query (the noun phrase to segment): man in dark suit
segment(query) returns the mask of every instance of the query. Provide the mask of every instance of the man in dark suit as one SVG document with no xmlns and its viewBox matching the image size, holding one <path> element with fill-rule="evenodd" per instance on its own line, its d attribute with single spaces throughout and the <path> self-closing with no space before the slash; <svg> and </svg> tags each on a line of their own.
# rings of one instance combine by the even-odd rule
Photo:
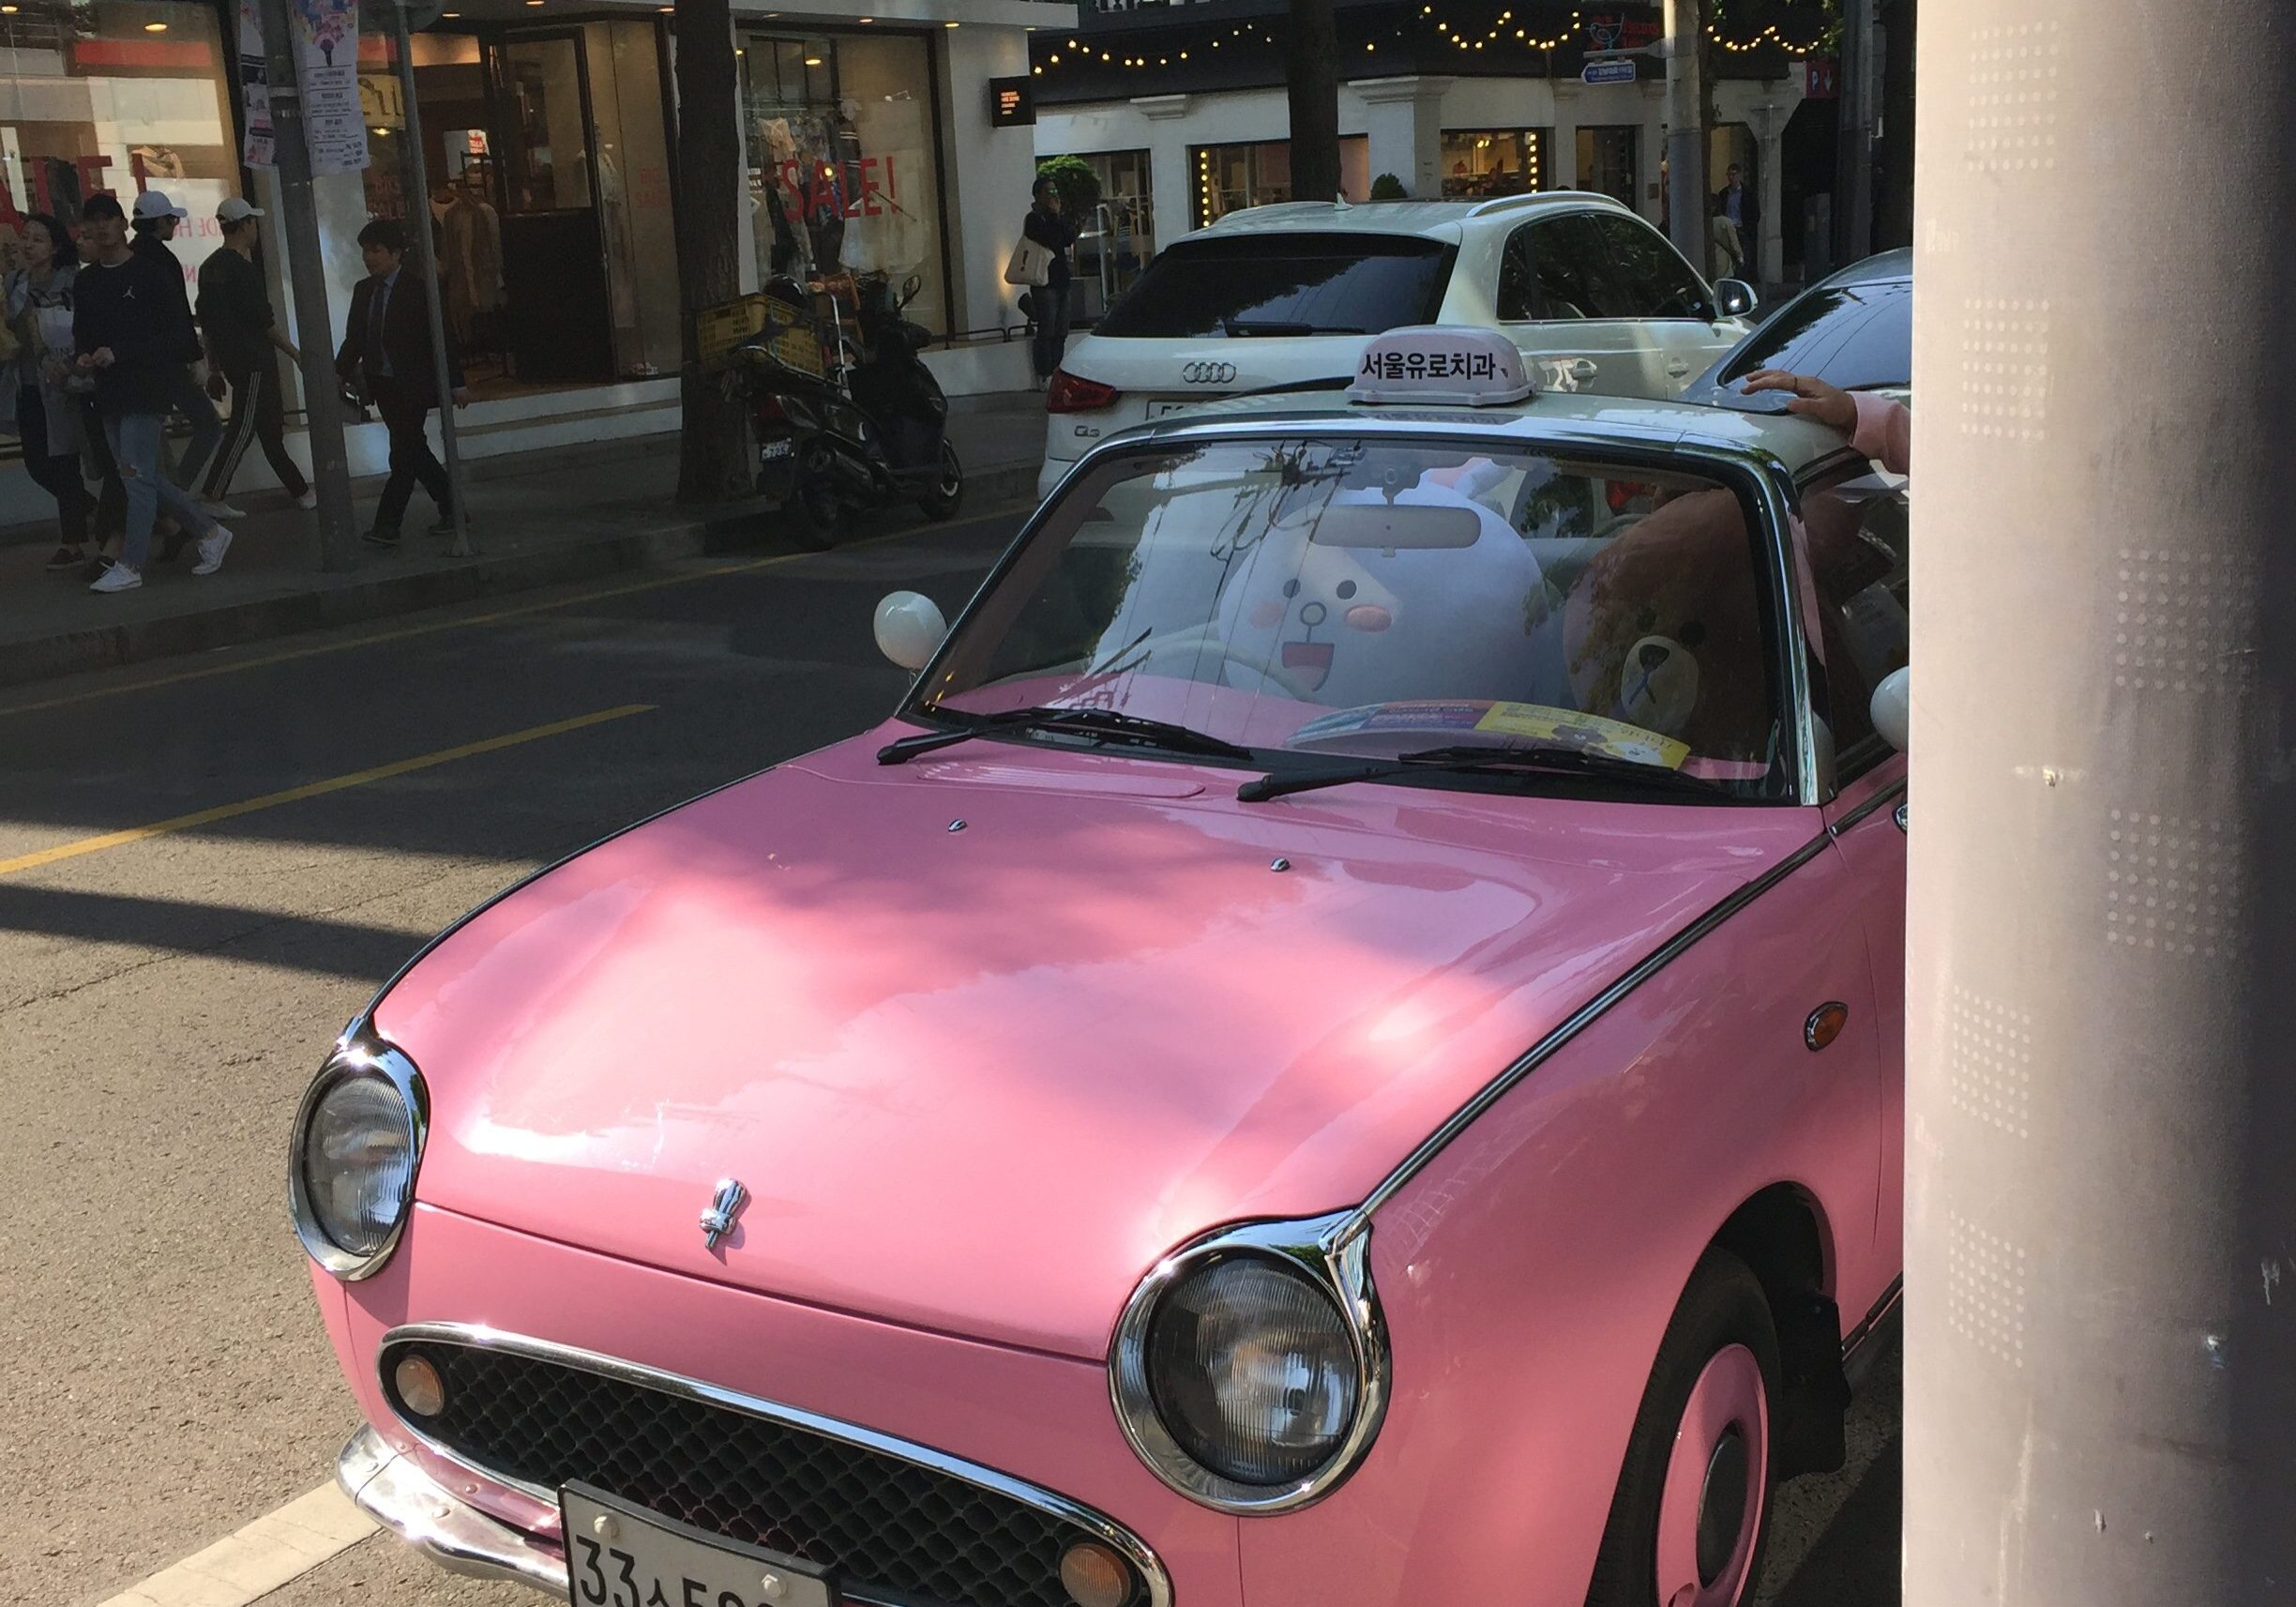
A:
<svg viewBox="0 0 2296 1607">
<path fill-rule="evenodd" d="M 375 404 L 388 431 L 389 473 L 367 542 L 395 548 L 400 538 L 400 524 L 416 481 L 430 494 L 439 515 L 433 534 L 451 528 L 451 488 L 445 469 L 430 447 L 426 419 L 439 394 L 427 299 L 417 275 L 402 271 L 407 240 L 403 224 L 395 219 L 370 220 L 357 236 L 370 276 L 355 287 L 337 366 L 339 374 Z M 448 359 L 453 400 L 459 407 L 469 400 L 460 367 L 450 350 Z"/>
<path fill-rule="evenodd" d="M 1754 277 L 1753 267 L 1760 260 L 1759 201 L 1741 166 L 1732 163 L 1727 170 L 1725 187 L 1714 196 L 1714 214 L 1729 220 L 1735 229 L 1742 247 L 1740 256 L 1748 278 Z"/>
</svg>

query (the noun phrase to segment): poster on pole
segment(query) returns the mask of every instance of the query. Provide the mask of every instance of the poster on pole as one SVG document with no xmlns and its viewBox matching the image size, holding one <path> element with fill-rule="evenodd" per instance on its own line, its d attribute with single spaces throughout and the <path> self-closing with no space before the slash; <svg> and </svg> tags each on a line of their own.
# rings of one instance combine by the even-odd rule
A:
<svg viewBox="0 0 2296 1607">
<path fill-rule="evenodd" d="M 237 44 L 239 71 L 243 86 L 246 133 L 243 157 L 245 166 L 267 169 L 275 164 L 268 83 L 268 63 L 259 0 L 239 0 Z"/>
<path fill-rule="evenodd" d="M 355 0 L 294 0 L 295 46 L 308 144 L 314 176 L 360 171 L 370 166 L 367 126 L 362 114 L 357 78 L 357 27 Z"/>
<path fill-rule="evenodd" d="M 292 0 L 292 41 L 301 93 L 307 145 L 314 176 L 361 171 L 370 165 L 366 121 L 362 114 L 357 75 L 356 0 Z M 263 0 L 239 0 L 238 53 L 246 112 L 245 164 L 256 168 L 275 167 L 275 140 L 270 113 L 269 70 Z"/>
</svg>

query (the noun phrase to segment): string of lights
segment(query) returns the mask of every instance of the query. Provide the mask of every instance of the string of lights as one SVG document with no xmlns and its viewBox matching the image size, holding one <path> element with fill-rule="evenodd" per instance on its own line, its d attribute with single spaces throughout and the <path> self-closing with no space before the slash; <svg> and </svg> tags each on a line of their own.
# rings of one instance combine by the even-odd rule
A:
<svg viewBox="0 0 2296 1607">
<path fill-rule="evenodd" d="M 1503 8 L 1487 27 L 1462 26 L 1438 12 L 1434 4 L 1422 4 L 1408 23 L 1439 44 L 1447 43 L 1460 53 L 1517 51 L 1540 56 L 1585 41 L 1581 12 L 1573 9 L 1566 23 L 1550 36 L 1534 33 L 1529 25 L 1518 23 L 1513 8 Z M 1192 61 L 1191 51 L 1207 54 L 1226 47 L 1249 50 L 1280 45 L 1280 35 L 1254 21 L 1245 21 L 1180 50 L 1168 47 L 1150 53 L 1106 49 L 1076 37 L 1066 38 L 1063 47 L 1050 52 L 1031 70 L 1042 77 L 1049 68 L 1103 66 L 1133 70 L 1167 68 Z M 1773 50 L 1797 59 L 1820 52 L 1826 37 L 1822 29 L 1805 43 L 1789 39 L 1780 26 L 1771 23 L 1747 38 L 1727 37 L 1711 19 L 1705 31 L 1712 45 L 1733 55 Z M 1378 54 L 1383 41 L 1392 49 L 1408 39 L 1405 26 L 1397 25 L 1362 42 L 1364 53 Z"/>
</svg>

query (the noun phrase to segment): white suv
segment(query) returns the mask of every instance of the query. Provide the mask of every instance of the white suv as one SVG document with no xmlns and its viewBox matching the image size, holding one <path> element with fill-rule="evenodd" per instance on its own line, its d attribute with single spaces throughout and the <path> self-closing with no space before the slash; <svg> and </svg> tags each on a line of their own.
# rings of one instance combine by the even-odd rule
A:
<svg viewBox="0 0 2296 1607">
<path fill-rule="evenodd" d="M 1227 394 L 1348 381 L 1367 340 L 1394 326 L 1438 322 L 1498 326 L 1546 368 L 1548 383 L 1593 392 L 1663 398 L 1674 394 L 1748 333 L 1755 292 L 1736 280 L 1712 288 L 1659 232 L 1624 205 L 1598 194 L 1554 192 L 1477 201 L 1277 205 L 1240 210 L 1167 247 L 1093 329 L 1072 344 L 1048 388 L 1048 431 L 1041 496 L 1104 434 Z"/>
</svg>

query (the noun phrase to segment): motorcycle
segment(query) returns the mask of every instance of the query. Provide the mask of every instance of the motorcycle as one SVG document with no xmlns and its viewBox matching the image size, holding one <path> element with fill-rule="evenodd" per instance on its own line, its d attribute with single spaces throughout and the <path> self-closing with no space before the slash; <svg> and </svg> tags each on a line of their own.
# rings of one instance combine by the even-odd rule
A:
<svg viewBox="0 0 2296 1607">
<path fill-rule="evenodd" d="M 760 493 L 803 520 L 823 540 L 841 535 L 862 512 L 899 500 L 913 500 L 929 519 L 944 522 L 959 511 L 964 483 L 962 465 L 946 434 L 947 401 L 920 354 L 930 333 L 904 316 L 921 283 L 912 275 L 896 294 L 880 275 L 861 280 L 855 311 L 859 345 L 848 339 L 846 318 L 835 315 L 831 331 L 814 329 L 805 289 L 781 278 L 764 286 L 765 296 L 779 304 L 769 329 L 740 347 L 758 450 Z M 807 344 L 816 336 L 822 360 L 816 372 Z"/>
</svg>

